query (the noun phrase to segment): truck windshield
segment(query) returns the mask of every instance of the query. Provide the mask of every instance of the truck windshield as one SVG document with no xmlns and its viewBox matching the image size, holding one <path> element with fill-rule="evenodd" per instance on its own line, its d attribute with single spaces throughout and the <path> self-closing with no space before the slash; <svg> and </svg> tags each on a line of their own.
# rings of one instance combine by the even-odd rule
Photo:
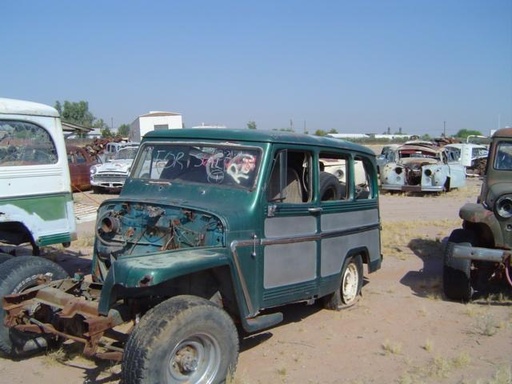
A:
<svg viewBox="0 0 512 384">
<path fill-rule="evenodd" d="M 497 148 L 494 167 L 499 170 L 512 170 L 512 142 L 500 142 Z"/>
<path fill-rule="evenodd" d="M 137 178 L 185 183 L 221 184 L 231 186 L 237 186 L 249 189 L 253 187 L 256 180 L 261 154 L 260 150 L 252 147 L 244 147 L 228 145 L 202 145 L 178 143 L 172 144 L 146 144 L 141 149 L 131 178 Z"/>
</svg>

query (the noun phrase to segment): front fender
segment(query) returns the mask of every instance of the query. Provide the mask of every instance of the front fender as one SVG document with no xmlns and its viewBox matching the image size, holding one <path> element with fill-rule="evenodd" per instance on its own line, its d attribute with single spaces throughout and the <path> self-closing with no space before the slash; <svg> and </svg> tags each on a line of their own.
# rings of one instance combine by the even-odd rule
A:
<svg viewBox="0 0 512 384">
<path fill-rule="evenodd" d="M 496 218 L 493 211 L 486 209 L 482 204 L 472 203 L 467 203 L 459 209 L 459 217 L 466 222 L 477 224 L 484 224 L 489 228 L 493 235 L 496 246 L 501 246 L 504 242 L 503 234 L 501 228 L 499 221 Z"/>
<path fill-rule="evenodd" d="M 205 249 L 177 250 L 170 252 L 166 252 L 133 256 L 127 256 L 120 258 L 113 263 L 104 282 L 99 303 L 99 314 L 107 315 L 112 304 L 117 300 L 116 292 L 120 287 L 125 289 L 154 286 L 177 277 L 203 270 L 225 265 L 230 263 L 225 251 L 217 249 Z"/>
</svg>

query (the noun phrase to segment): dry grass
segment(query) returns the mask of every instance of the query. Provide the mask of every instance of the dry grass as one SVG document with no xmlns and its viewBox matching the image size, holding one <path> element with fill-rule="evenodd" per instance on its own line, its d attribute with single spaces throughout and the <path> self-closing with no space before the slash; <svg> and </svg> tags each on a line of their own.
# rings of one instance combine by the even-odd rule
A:
<svg viewBox="0 0 512 384">
<path fill-rule="evenodd" d="M 92 248 L 94 244 L 95 236 L 94 234 L 88 234 L 80 237 L 80 238 L 73 242 L 73 245 L 77 247 L 88 247 Z"/>
<path fill-rule="evenodd" d="M 406 221 L 388 222 L 382 224 L 381 239 L 382 254 L 386 257 L 394 257 L 403 260 L 407 259 L 412 253 L 422 258 L 437 257 L 442 255 L 444 245 L 442 241 L 445 233 L 449 233 L 454 228 L 460 227 L 460 220 L 455 220 L 443 219 L 435 221 Z M 434 238 L 424 232 L 426 227 L 430 227 L 435 228 L 438 233 Z"/>
<path fill-rule="evenodd" d="M 413 366 L 404 374 L 399 378 L 398 382 L 402 384 L 412 384 L 430 382 L 433 380 L 436 382 L 443 381 L 450 377 L 455 371 L 463 369 L 471 365 L 471 358 L 467 352 L 461 352 L 460 354 L 452 358 L 448 358 L 443 356 L 437 356 L 432 358 L 428 363 L 423 366 Z"/>
<path fill-rule="evenodd" d="M 497 368 L 497 370 L 492 379 L 488 381 L 477 381 L 477 384 L 511 384 L 512 382 L 512 367 L 510 366 L 502 366 Z"/>
<path fill-rule="evenodd" d="M 402 350 L 402 346 L 401 343 L 397 342 L 393 342 L 389 340 L 384 340 L 386 341 L 382 344 L 382 348 L 384 352 L 384 354 L 388 355 L 389 354 L 397 355 L 401 354 Z"/>
</svg>

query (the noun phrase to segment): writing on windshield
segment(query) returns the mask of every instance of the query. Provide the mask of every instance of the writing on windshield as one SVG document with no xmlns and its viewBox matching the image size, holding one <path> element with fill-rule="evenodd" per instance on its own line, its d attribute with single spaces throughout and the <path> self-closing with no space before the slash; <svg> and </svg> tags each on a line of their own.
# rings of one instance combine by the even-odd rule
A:
<svg viewBox="0 0 512 384">
<path fill-rule="evenodd" d="M 239 186 L 247 188 L 253 187 L 256 177 L 260 156 L 260 151 L 253 148 L 226 146 L 201 146 L 193 145 L 162 144 L 158 145 L 147 145 L 142 148 L 135 170 L 134 177 L 172 181 Z"/>
</svg>

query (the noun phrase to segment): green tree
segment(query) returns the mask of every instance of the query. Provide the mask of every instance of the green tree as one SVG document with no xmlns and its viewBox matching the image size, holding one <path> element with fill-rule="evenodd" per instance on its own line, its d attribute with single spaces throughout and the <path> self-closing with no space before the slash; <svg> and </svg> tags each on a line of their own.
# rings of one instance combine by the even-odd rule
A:
<svg viewBox="0 0 512 384">
<path fill-rule="evenodd" d="M 109 138 L 113 137 L 113 135 L 109 127 L 108 126 L 102 129 L 101 130 L 101 136 L 104 138 Z"/>
<path fill-rule="evenodd" d="M 464 138 L 464 139 L 471 135 L 474 136 L 483 136 L 481 132 L 480 131 L 464 129 L 462 129 L 458 131 L 455 136 L 459 138 Z"/>
<path fill-rule="evenodd" d="M 247 124 L 247 128 L 250 129 L 256 130 L 257 128 L 256 122 L 254 121 L 249 121 Z"/>
<path fill-rule="evenodd" d="M 93 125 L 95 118 L 94 116 L 89 110 L 88 102 L 84 101 L 74 102 L 64 101 L 64 104 L 61 104 L 58 100 L 55 105 L 55 107 L 60 114 L 64 122 L 80 125 L 86 127 L 93 127 Z"/>
<path fill-rule="evenodd" d="M 118 129 L 118 136 L 123 137 L 129 137 L 130 131 L 130 125 L 128 124 L 122 124 Z"/>
<path fill-rule="evenodd" d="M 110 127 L 102 120 L 104 119 L 98 119 L 94 121 L 92 126 L 93 128 L 106 129 L 106 128 L 110 129 Z"/>
<path fill-rule="evenodd" d="M 318 129 L 320 130 L 316 130 L 314 134 L 314 135 L 319 136 L 326 136 L 328 133 L 326 131 L 322 130 Z"/>
<path fill-rule="evenodd" d="M 331 129 L 330 129 L 328 133 L 331 134 L 336 134 L 339 132 L 335 129 L 333 128 Z"/>
</svg>

